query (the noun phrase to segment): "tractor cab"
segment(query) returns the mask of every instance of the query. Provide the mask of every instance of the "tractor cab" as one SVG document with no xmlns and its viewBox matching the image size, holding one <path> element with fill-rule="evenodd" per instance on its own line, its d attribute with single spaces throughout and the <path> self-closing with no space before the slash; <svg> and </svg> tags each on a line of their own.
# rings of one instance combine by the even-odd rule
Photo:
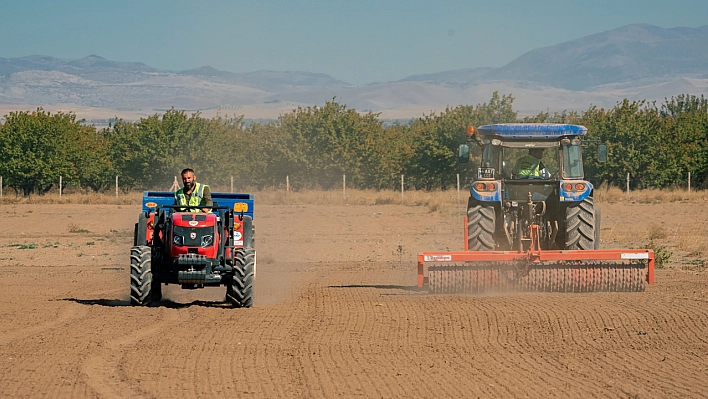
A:
<svg viewBox="0 0 708 399">
<path fill-rule="evenodd" d="M 481 163 L 477 171 L 471 191 L 474 197 L 484 201 L 496 200 L 525 201 L 530 191 L 533 201 L 543 201 L 554 194 L 576 200 L 582 199 L 582 195 L 589 195 L 592 188 L 590 184 L 582 181 L 584 177 L 581 142 L 588 129 L 582 126 L 562 124 L 496 124 L 481 126 L 476 129 L 468 128 L 467 140 L 476 142 L 482 149 Z M 460 162 L 469 162 L 469 146 L 463 143 L 460 147 Z"/>
</svg>

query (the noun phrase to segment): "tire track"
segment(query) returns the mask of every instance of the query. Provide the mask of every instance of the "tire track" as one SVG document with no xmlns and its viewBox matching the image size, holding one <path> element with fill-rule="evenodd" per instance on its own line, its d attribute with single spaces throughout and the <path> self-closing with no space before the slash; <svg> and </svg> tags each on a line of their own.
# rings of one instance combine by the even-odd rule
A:
<svg viewBox="0 0 708 399">
<path fill-rule="evenodd" d="M 588 369 L 601 375 L 621 376 L 625 381 L 624 385 L 630 388 L 634 393 L 652 391 L 647 388 L 653 380 L 664 381 L 669 386 L 674 386 L 675 391 L 683 391 L 682 385 L 695 386 L 699 384 L 697 372 L 690 377 L 691 372 L 685 373 L 678 378 L 670 373 L 649 373 L 640 371 L 647 365 L 653 365 L 658 362 L 652 348 L 642 347 L 637 340 L 637 324 L 647 326 L 652 314 L 663 313 L 671 313 L 670 309 L 659 306 L 650 312 L 645 309 L 638 311 L 632 308 L 623 310 L 603 307 L 596 308 L 596 312 L 600 316 L 599 320 L 610 320 L 598 322 L 594 329 L 598 330 L 604 326 L 613 326 L 609 333 L 614 336 L 605 349 L 594 345 L 585 345 L 589 340 L 575 341 L 583 355 L 580 359 Z M 688 370 L 701 370 L 701 365 L 695 363 L 688 357 L 677 354 L 677 358 L 681 358 L 688 363 L 683 366 Z M 597 355 L 603 349 L 610 351 L 609 355 L 603 359 Z M 569 318 L 562 312 L 558 312 L 554 318 L 560 320 Z M 684 323 L 674 319 L 673 325 L 681 329 Z M 583 336 L 582 331 L 572 334 L 576 336 Z M 581 305 L 578 310 L 569 309 L 572 313 L 583 309 Z M 686 340 L 686 342 L 696 341 L 698 337 Z M 555 310 L 563 307 L 554 307 Z"/>
<path fill-rule="evenodd" d="M 297 368 L 307 390 L 299 392 L 313 397 L 354 394 L 362 391 L 374 396 L 405 396 L 413 394 L 424 397 L 495 396 L 603 397 L 622 396 L 663 396 L 672 391 L 688 397 L 702 396 L 701 375 L 708 365 L 697 353 L 705 353 L 704 336 L 698 332 L 706 330 L 706 310 L 689 303 L 679 310 L 650 294 L 545 294 L 498 297 L 426 296 L 397 296 L 398 302 L 383 297 L 380 290 L 363 287 L 336 290 L 322 287 L 340 279 L 361 278 L 340 273 L 327 276 L 309 289 L 304 308 L 311 323 L 300 323 L 302 332 L 291 346 L 301 348 Z M 386 370 L 402 370 L 411 374 L 399 380 L 390 377 Z M 661 327 L 655 339 L 643 338 L 636 331 L 653 331 Z M 661 367 L 661 353 L 672 353 L 670 362 Z M 380 342 L 395 342 L 395 348 L 381 347 Z M 433 365 L 441 374 L 434 374 L 424 365 Z M 385 319 L 409 320 L 402 325 Z M 330 386 L 333 380 L 339 381 L 338 386 Z M 371 301 L 381 301 L 379 308 Z"/>
<path fill-rule="evenodd" d="M 18 329 L 0 334 L 0 346 L 6 345 L 18 339 L 27 339 L 27 338 L 44 332 L 48 330 L 56 329 L 64 326 L 73 320 L 82 318 L 86 316 L 87 311 L 85 307 L 72 304 L 68 304 L 59 308 L 54 319 L 34 326 Z"/>
<path fill-rule="evenodd" d="M 250 309 L 228 309 L 206 289 L 197 291 L 165 290 L 173 303 L 164 308 L 114 307 L 122 301 L 75 300 L 80 303 L 46 302 L 51 297 L 81 296 L 101 298 L 111 294 L 85 291 L 117 288 L 126 293 L 124 276 L 89 271 L 78 280 L 75 273 L 63 272 L 60 263 L 73 264 L 74 259 L 57 260 L 57 272 L 36 269 L 10 278 L 3 287 L 4 345 L 0 345 L 0 397 L 349 397 L 354 396 L 377 397 L 708 397 L 705 375 L 708 370 L 708 312 L 704 299 L 708 275 L 658 269 L 656 285 L 639 294 L 609 293 L 577 294 L 516 294 L 505 296 L 479 296 L 429 295 L 409 287 L 415 280 L 415 264 L 400 267 L 400 256 L 390 248 L 401 243 L 409 255 L 433 245 L 459 245 L 459 228 L 451 229 L 438 214 L 416 215 L 408 206 L 396 216 L 386 216 L 394 229 L 380 230 L 381 219 L 370 216 L 372 207 L 337 207 L 337 219 L 326 207 L 272 208 L 280 217 L 262 219 L 268 233 L 268 224 L 279 227 L 264 238 L 272 242 L 271 263 L 263 262 L 259 292 L 271 297 Z M 306 231 L 318 235 L 312 243 L 305 242 L 289 226 L 299 225 L 307 219 Z M 341 234 L 342 220 L 351 220 L 351 233 Z M 361 240 L 360 231 L 381 239 L 381 246 L 369 239 Z M 384 259 L 380 263 L 355 261 L 365 256 Z M 71 315 L 72 308 L 89 314 Z M 421 224 L 431 228 L 421 235 Z M 26 290 L 31 285 L 41 292 Z"/>
<path fill-rule="evenodd" d="M 519 380 L 514 389 L 537 386 L 539 380 L 546 386 L 573 387 L 582 385 L 582 378 L 572 373 L 568 373 L 567 367 L 555 356 L 551 356 L 545 351 L 538 348 L 547 346 L 552 342 L 562 342 L 569 333 L 565 331 L 556 313 L 557 307 L 553 305 L 554 298 L 532 294 L 534 298 L 527 300 L 524 295 L 507 299 L 497 298 L 486 307 L 486 314 L 495 319 L 499 325 L 508 323 L 508 318 L 501 309 L 512 306 L 519 310 L 519 314 L 514 315 L 514 319 L 529 320 L 530 327 L 525 334 L 525 341 L 515 340 L 519 353 L 531 355 L 514 357 L 507 359 L 516 366 L 513 371 Z M 516 330 L 511 330 L 512 335 L 507 338 L 515 339 Z M 530 394 L 538 395 L 538 392 L 524 392 Z M 511 395 L 518 395 L 518 392 L 512 391 Z M 549 392 L 545 395 L 556 396 Z M 542 303 L 550 300 L 551 303 Z"/>
<path fill-rule="evenodd" d="M 124 352 L 145 338 L 152 336 L 176 323 L 188 320 L 187 313 L 176 310 L 160 308 L 161 317 L 159 321 L 152 325 L 133 332 L 129 334 L 107 342 L 101 345 L 102 350 L 89 356 L 81 365 L 81 372 L 88 377 L 87 384 L 99 397 L 111 399 L 128 397 L 135 398 L 146 398 L 150 396 L 132 385 L 125 377 L 122 363 Z"/>
</svg>

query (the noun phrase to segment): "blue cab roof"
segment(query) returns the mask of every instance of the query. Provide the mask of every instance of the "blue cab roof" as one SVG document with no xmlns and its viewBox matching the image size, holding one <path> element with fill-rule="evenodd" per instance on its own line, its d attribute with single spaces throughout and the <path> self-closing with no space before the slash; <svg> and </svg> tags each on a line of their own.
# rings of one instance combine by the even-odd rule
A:
<svg viewBox="0 0 708 399">
<path fill-rule="evenodd" d="M 509 138 L 515 138 L 520 139 L 531 138 L 535 139 L 544 138 L 550 139 L 565 136 L 585 135 L 588 129 L 584 126 L 567 124 L 511 123 L 509 124 L 502 124 L 484 125 L 477 128 L 475 131 L 482 135 L 494 135 Z"/>
</svg>

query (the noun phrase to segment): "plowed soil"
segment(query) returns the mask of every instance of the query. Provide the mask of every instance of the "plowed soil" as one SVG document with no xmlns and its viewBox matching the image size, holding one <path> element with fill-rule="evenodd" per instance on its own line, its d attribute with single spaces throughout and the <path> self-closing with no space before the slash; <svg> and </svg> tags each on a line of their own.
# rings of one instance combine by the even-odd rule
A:
<svg viewBox="0 0 708 399">
<path fill-rule="evenodd" d="M 248 309 L 231 309 L 224 301 L 225 288 L 188 291 L 171 285 L 163 289 L 164 297 L 159 307 L 129 307 L 128 255 L 139 207 L 103 205 L 4 205 L 0 210 L 3 219 L 0 240 L 0 398 L 34 397 L 160 397 L 564 397 L 708 397 L 708 274 L 700 268 L 674 267 L 657 271 L 655 284 L 642 293 L 518 294 L 491 296 L 431 295 L 416 288 L 415 254 L 427 250 L 459 250 L 463 248 L 461 217 L 428 212 L 424 207 L 391 205 L 375 206 L 257 206 L 256 213 L 258 261 L 255 307 Z M 648 223 L 664 223 L 669 234 L 689 222 L 704 226 L 708 208 L 696 213 L 696 204 L 678 204 L 667 215 L 665 205 L 606 205 L 603 209 L 603 247 L 644 240 Z"/>
</svg>

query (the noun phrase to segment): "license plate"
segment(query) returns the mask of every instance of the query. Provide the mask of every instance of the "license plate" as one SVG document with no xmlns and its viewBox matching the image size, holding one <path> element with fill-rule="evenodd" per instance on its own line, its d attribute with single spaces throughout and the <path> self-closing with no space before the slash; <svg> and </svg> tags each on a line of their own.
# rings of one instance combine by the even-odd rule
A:
<svg viewBox="0 0 708 399">
<path fill-rule="evenodd" d="M 494 172 L 495 172 L 494 168 L 478 168 L 478 178 L 494 178 Z"/>
</svg>

